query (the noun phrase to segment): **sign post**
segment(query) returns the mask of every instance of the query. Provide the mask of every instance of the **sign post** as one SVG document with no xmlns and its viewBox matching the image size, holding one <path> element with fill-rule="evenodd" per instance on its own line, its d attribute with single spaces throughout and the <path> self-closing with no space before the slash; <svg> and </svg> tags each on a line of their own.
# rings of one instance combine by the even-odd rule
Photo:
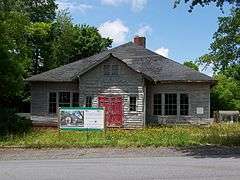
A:
<svg viewBox="0 0 240 180">
<path fill-rule="evenodd" d="M 62 107 L 64 108 L 59 108 L 59 130 L 78 130 L 76 131 L 83 130 L 89 131 L 94 130 L 104 130 L 104 110 L 103 108 L 85 107 Z"/>
</svg>

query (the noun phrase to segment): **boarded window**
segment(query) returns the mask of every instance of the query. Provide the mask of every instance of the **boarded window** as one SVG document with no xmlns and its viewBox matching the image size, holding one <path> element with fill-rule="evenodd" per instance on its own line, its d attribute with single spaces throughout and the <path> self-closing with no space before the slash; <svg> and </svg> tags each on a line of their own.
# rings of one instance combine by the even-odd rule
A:
<svg viewBox="0 0 240 180">
<path fill-rule="evenodd" d="M 104 75 L 110 75 L 110 65 L 106 64 L 103 66 Z"/>
<path fill-rule="evenodd" d="M 119 73 L 119 65 L 112 65 L 112 75 L 118 75 Z"/>
<path fill-rule="evenodd" d="M 57 96 L 56 98 L 57 95 L 56 92 L 50 92 L 49 95 L 49 113 L 56 113 L 57 100 Z"/>
<path fill-rule="evenodd" d="M 130 111 L 136 111 L 136 96 L 130 96 L 130 107 L 129 105 Z"/>
<path fill-rule="evenodd" d="M 59 92 L 59 107 L 70 107 L 70 92 Z"/>
<path fill-rule="evenodd" d="M 177 115 L 177 94 L 165 94 L 165 115 Z"/>
<path fill-rule="evenodd" d="M 155 94 L 154 96 L 153 111 L 154 109 L 153 114 L 156 115 L 161 115 L 162 113 L 162 105 L 161 100 L 162 102 L 161 94 Z"/>
<path fill-rule="evenodd" d="M 180 94 L 180 115 L 188 115 L 189 113 L 189 99 L 188 94 Z"/>
<path fill-rule="evenodd" d="M 85 105 L 87 107 L 92 107 L 92 96 L 86 96 L 86 100 Z"/>
<path fill-rule="evenodd" d="M 72 106 L 74 107 L 78 107 L 79 105 L 79 93 L 73 93 L 72 98 Z"/>
</svg>

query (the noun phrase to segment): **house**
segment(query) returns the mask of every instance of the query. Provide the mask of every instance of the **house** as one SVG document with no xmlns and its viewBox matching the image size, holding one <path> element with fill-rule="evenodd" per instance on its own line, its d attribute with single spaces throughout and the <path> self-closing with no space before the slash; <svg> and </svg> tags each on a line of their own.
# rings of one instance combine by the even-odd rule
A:
<svg viewBox="0 0 240 180">
<path fill-rule="evenodd" d="M 144 127 L 147 123 L 162 122 L 166 123 L 191 121 L 210 118 L 210 89 L 213 82 L 212 78 L 206 75 L 184 66 L 170 59 L 157 54 L 145 48 L 145 37 L 134 37 L 134 42 L 130 42 L 92 56 L 48 71 L 31 77 L 27 79 L 31 86 L 31 114 L 32 120 L 53 121 L 57 121 L 57 107 L 79 106 L 88 107 L 105 107 L 105 121 L 108 127 L 123 127 L 127 128 L 136 127 Z"/>
</svg>

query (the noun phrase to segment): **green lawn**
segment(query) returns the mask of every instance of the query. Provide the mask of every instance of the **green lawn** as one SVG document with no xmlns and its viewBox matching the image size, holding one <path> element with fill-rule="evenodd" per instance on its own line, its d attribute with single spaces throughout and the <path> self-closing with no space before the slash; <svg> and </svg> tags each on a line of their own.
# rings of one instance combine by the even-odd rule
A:
<svg viewBox="0 0 240 180">
<path fill-rule="evenodd" d="M 240 123 L 235 124 L 216 124 L 209 127 L 179 126 L 164 127 L 129 130 L 123 130 L 119 129 L 111 130 L 107 130 L 104 132 L 91 131 L 93 132 L 75 131 L 63 131 L 59 133 L 57 130 L 50 129 L 42 130 L 35 130 L 23 136 L 5 137 L 0 139 L 0 147 L 7 147 L 11 146 L 13 147 L 36 148 L 46 148 L 53 147 L 60 148 L 83 147 L 141 147 L 152 146 L 156 147 L 163 146 L 168 147 L 166 146 L 180 147 L 198 145 L 204 145 L 208 144 L 215 145 L 236 146 L 240 146 Z"/>
</svg>

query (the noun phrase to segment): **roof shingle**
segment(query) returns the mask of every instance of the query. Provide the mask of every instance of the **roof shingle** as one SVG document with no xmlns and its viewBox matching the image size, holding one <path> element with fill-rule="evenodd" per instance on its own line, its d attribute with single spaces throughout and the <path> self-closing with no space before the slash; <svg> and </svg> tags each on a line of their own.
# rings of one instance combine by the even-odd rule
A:
<svg viewBox="0 0 240 180">
<path fill-rule="evenodd" d="M 183 65 L 172 60 L 157 54 L 147 49 L 130 42 L 109 50 L 107 50 L 87 58 L 81 59 L 72 63 L 53 69 L 31 77 L 25 80 L 30 81 L 38 81 L 61 82 L 67 82 L 71 81 L 77 77 L 77 75 L 84 71 L 95 64 L 99 64 L 96 62 L 111 54 L 125 63 L 130 67 L 135 70 L 149 77 L 156 82 L 161 81 L 173 81 L 200 82 L 205 81 L 209 82 L 213 81 L 211 77 L 187 67 Z"/>
</svg>

